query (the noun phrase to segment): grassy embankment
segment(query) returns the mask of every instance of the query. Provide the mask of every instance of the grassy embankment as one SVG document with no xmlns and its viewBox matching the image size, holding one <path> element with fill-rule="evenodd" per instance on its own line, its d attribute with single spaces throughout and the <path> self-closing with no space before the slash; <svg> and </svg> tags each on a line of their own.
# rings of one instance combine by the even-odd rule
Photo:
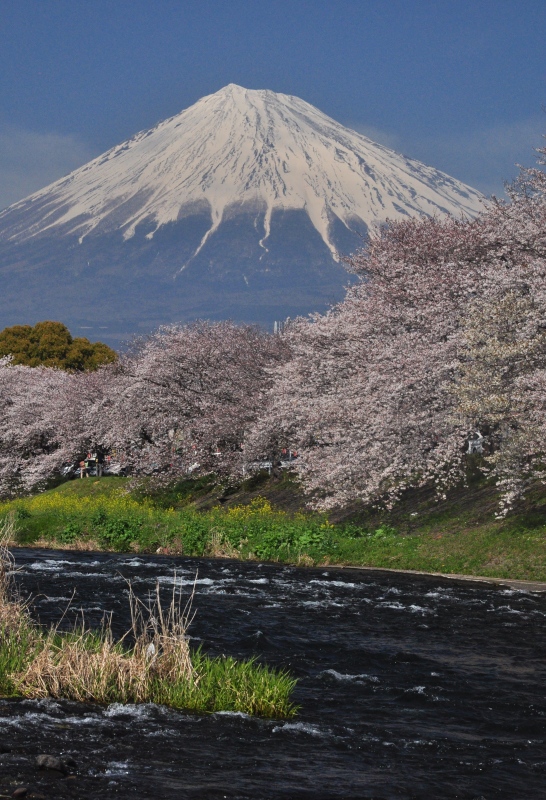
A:
<svg viewBox="0 0 546 800">
<path fill-rule="evenodd" d="M 227 492 L 209 480 L 188 481 L 165 493 L 127 493 L 127 480 L 119 478 L 76 480 L 41 494 L 0 505 L 0 517 L 14 510 L 19 530 L 17 544 L 147 552 L 269 560 L 300 564 L 331 564 L 360 565 L 538 581 L 546 581 L 546 492 L 541 485 L 531 491 L 523 504 L 504 520 L 497 519 L 498 499 L 493 487 L 478 479 L 439 502 L 426 490 L 412 492 L 390 513 L 355 507 L 330 516 L 306 513 L 301 492 L 290 475 L 276 481 L 261 475 Z"/>
<path fill-rule="evenodd" d="M 151 702 L 196 712 L 236 711 L 273 718 L 292 717 L 298 710 L 290 700 L 296 681 L 285 672 L 272 669 L 253 660 L 238 662 L 229 657 L 209 658 L 201 650 L 191 651 L 187 637 L 188 609 L 181 606 L 175 593 L 168 609 L 161 605 L 158 589 L 154 599 L 145 605 L 130 592 L 132 629 L 123 640 L 115 641 L 108 623 L 97 631 L 80 627 L 68 632 L 62 632 L 55 628 L 44 630 L 33 621 L 25 604 L 18 598 L 11 581 L 12 564 L 9 552 L 0 542 L 0 696 L 34 698 L 52 697 L 99 703 L 138 703 Z M 12 518 L 8 517 L 0 529 L 0 534 L 12 525 Z"/>
</svg>

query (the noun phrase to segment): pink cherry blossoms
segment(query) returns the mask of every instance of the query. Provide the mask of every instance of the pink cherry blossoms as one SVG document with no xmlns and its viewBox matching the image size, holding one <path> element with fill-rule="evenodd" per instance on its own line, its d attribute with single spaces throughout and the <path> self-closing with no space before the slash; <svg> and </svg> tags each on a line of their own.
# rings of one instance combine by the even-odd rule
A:
<svg viewBox="0 0 546 800">
<path fill-rule="evenodd" d="M 383 499 L 392 503 L 407 487 L 435 483 L 440 492 L 464 478 L 468 437 L 477 431 L 486 438 L 484 469 L 495 476 L 507 509 L 529 480 L 542 474 L 546 435 L 543 413 L 546 381 L 546 177 L 540 169 L 525 170 L 510 191 L 510 202 L 495 201 L 474 221 L 423 219 L 394 223 L 372 238 L 368 246 L 347 262 L 363 280 L 348 290 L 345 300 L 325 315 L 295 321 L 286 332 L 294 355 L 276 382 L 268 416 L 256 427 L 251 445 L 264 448 L 280 442 L 298 448 L 301 454 L 297 468 L 315 507 L 327 508 L 359 499 L 367 503 Z"/>
</svg>

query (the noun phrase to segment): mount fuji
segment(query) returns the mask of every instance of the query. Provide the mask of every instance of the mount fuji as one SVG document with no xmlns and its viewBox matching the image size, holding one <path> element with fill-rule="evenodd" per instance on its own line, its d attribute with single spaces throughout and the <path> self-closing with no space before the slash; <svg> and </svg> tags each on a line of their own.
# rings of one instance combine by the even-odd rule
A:
<svg viewBox="0 0 546 800">
<path fill-rule="evenodd" d="M 343 126 L 299 98 L 264 90 L 247 90 L 232 83 L 175 116 L 117 146 L 58 181 L 0 212 L 0 326 L 46 319 L 61 319 L 74 331 L 114 343 L 132 333 L 145 332 L 162 323 L 201 317 L 263 323 L 323 309 L 340 298 L 349 279 L 339 259 L 362 245 L 368 231 L 389 220 L 418 215 L 474 216 L 484 207 L 482 194 L 437 170 L 395 152 Z"/>
</svg>

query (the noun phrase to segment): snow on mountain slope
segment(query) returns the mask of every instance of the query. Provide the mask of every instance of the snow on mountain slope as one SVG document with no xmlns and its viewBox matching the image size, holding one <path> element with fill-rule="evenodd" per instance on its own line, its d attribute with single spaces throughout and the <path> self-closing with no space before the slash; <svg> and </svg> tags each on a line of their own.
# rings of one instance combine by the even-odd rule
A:
<svg viewBox="0 0 546 800">
<path fill-rule="evenodd" d="M 380 145 L 343 126 L 299 98 L 264 90 L 247 90 L 232 83 L 216 93 L 203 98 L 188 109 L 121 144 L 62 179 L 5 210 L 0 216 L 3 241 L 23 241 L 42 233 L 77 234 L 81 243 L 92 231 L 121 230 L 126 240 L 134 236 L 136 226 L 145 221 L 149 226 L 148 239 L 164 224 L 182 219 L 200 208 L 210 214 L 211 224 L 194 253 L 194 257 L 222 222 L 227 209 L 235 207 L 260 210 L 265 215 L 260 247 L 266 252 L 273 210 L 304 209 L 335 259 L 336 253 L 330 234 L 333 214 L 350 230 L 374 227 L 388 218 L 447 213 L 474 216 L 482 207 L 483 195 L 441 172 Z M 35 208 L 37 213 L 24 215 L 28 223 L 23 227 L 9 225 L 10 215 Z"/>
</svg>

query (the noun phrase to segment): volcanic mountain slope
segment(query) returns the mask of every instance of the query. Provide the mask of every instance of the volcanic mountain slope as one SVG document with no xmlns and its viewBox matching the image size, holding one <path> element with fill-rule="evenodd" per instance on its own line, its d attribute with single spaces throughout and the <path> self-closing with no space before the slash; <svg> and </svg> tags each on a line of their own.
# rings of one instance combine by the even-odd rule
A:
<svg viewBox="0 0 546 800">
<path fill-rule="evenodd" d="M 3 290 L 0 300 L 0 325 L 58 317 L 74 328 L 94 328 L 90 334 L 114 341 L 116 336 L 143 331 L 163 322 L 201 317 L 264 322 L 322 309 L 341 296 L 348 277 L 339 262 L 339 253 L 348 253 L 361 245 L 368 229 L 390 219 L 426 214 L 474 215 L 482 208 L 482 195 L 443 173 L 382 146 L 343 126 L 299 98 L 262 90 L 248 90 L 232 84 L 169 119 L 119 145 L 60 180 L 0 213 L 0 268 Z"/>
</svg>

